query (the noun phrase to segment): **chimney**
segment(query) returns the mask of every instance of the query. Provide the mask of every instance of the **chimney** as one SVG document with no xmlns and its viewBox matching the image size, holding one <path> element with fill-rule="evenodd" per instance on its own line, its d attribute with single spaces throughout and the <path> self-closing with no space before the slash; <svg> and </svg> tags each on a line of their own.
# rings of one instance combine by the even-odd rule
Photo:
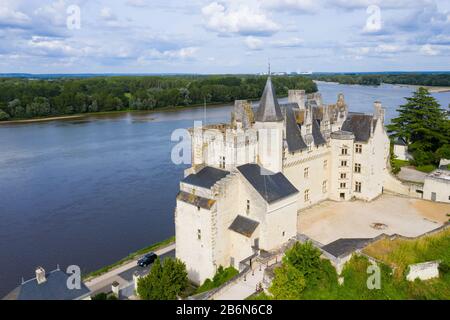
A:
<svg viewBox="0 0 450 320">
<path fill-rule="evenodd" d="M 291 103 L 297 103 L 300 109 L 304 109 L 305 107 L 305 101 L 306 95 L 305 90 L 288 90 L 288 102 Z"/>
<path fill-rule="evenodd" d="M 385 116 L 385 111 L 380 101 L 375 101 L 374 104 L 374 118 L 376 119 L 380 119 L 384 124 Z"/>
<path fill-rule="evenodd" d="M 42 283 L 46 282 L 46 276 L 45 271 L 42 267 L 38 267 L 35 272 L 36 276 L 36 279 L 38 284 L 42 284 Z"/>
</svg>

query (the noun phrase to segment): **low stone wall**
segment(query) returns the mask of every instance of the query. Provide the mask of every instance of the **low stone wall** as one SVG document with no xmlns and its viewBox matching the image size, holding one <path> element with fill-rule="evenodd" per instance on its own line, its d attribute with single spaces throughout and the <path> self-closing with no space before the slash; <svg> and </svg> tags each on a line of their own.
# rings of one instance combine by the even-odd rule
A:
<svg viewBox="0 0 450 320">
<path fill-rule="evenodd" d="M 439 261 L 429 261 L 431 262 L 427 262 L 409 265 L 409 270 L 407 275 L 406 278 L 408 281 L 413 281 L 416 279 L 424 280 L 428 280 L 434 278 L 439 277 Z"/>
</svg>

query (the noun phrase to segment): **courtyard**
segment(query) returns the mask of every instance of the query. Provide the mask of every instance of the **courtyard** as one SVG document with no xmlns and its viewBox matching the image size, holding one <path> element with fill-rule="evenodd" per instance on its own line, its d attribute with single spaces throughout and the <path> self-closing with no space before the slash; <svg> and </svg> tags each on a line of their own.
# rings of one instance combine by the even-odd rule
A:
<svg viewBox="0 0 450 320">
<path fill-rule="evenodd" d="M 396 234 L 412 237 L 418 236 L 439 227 L 450 219 L 450 204 L 440 203 L 385 194 L 370 203 L 358 200 L 346 202 L 325 201 L 299 213 L 298 226 L 298 233 L 304 234 L 316 241 L 325 245 L 341 238 L 372 238 L 384 233 L 389 235 Z"/>
</svg>

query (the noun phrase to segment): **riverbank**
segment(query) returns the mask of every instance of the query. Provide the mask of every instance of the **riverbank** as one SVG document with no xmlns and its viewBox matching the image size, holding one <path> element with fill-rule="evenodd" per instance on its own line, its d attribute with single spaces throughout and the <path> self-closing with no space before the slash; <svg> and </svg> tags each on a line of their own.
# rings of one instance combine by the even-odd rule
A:
<svg viewBox="0 0 450 320">
<path fill-rule="evenodd" d="M 26 119 L 9 120 L 5 121 L 0 121 L 0 125 L 17 124 L 21 124 L 34 123 L 54 121 L 83 119 L 91 117 L 112 116 L 117 115 L 121 115 L 126 113 L 130 113 L 137 114 L 142 113 L 149 114 L 163 112 L 175 112 L 179 111 L 196 109 L 205 107 L 203 105 L 191 105 L 193 106 L 188 106 L 166 107 L 148 110 L 125 110 L 102 112 L 92 112 L 79 114 L 45 117 Z M 231 106 L 231 103 L 218 103 L 214 104 L 207 104 L 206 107 L 209 108 L 213 108 L 227 106 Z"/>
<path fill-rule="evenodd" d="M 425 88 L 426 89 L 431 93 L 437 93 L 450 92 L 450 87 L 434 86 L 426 86 L 414 85 L 396 84 L 392 84 L 395 86 L 409 88 L 416 90 L 421 87 Z"/>
<path fill-rule="evenodd" d="M 119 268 L 141 256 L 153 251 L 161 250 L 167 247 L 172 246 L 175 242 L 175 236 L 170 237 L 170 238 L 154 244 L 145 248 L 141 249 L 114 263 L 97 270 L 89 273 L 83 276 L 83 280 L 86 282 L 92 281 L 92 279 L 98 277 L 107 273 L 117 268 Z"/>
</svg>

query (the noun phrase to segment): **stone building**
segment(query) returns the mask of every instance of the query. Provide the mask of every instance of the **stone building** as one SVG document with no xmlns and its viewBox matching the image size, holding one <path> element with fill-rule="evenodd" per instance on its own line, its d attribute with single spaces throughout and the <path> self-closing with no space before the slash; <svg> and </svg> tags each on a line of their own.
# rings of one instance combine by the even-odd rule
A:
<svg viewBox="0 0 450 320">
<path fill-rule="evenodd" d="M 307 94 L 302 90 L 289 90 L 288 103 L 280 104 L 277 99 L 274 87 L 269 76 L 258 107 L 254 109 L 249 101 L 236 101 L 229 124 L 220 124 L 191 129 L 192 145 L 192 167 L 186 170 L 185 177 L 181 182 L 175 214 L 176 230 L 176 256 L 186 263 L 190 279 L 194 282 L 201 283 L 207 278 L 212 278 L 219 266 L 232 266 L 241 270 L 244 261 L 254 258 L 262 251 L 274 251 L 297 235 L 297 218 L 303 209 L 327 199 L 342 201 L 357 199 L 369 201 L 382 194 L 389 156 L 389 140 L 384 127 L 384 110 L 379 102 L 374 102 L 374 114 L 350 113 L 342 93 L 335 104 L 327 105 L 323 103 L 320 93 Z"/>
</svg>

